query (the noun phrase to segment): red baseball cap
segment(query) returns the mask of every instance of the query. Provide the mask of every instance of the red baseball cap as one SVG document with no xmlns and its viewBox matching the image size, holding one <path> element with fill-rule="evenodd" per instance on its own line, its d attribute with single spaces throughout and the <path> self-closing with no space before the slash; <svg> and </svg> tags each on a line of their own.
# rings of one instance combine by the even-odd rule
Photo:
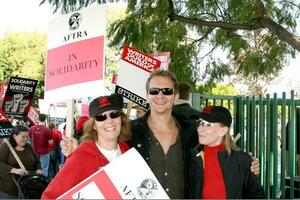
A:
<svg viewBox="0 0 300 200">
<path fill-rule="evenodd" d="M 90 118 L 86 116 L 80 116 L 78 120 L 77 119 L 76 128 L 76 132 L 77 132 L 84 127 L 84 123 Z"/>
</svg>

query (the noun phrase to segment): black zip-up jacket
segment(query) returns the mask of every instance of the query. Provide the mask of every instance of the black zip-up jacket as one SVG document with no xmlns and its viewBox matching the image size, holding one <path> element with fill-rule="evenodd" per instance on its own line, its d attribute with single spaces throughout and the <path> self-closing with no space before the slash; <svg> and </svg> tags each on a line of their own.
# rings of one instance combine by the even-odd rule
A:
<svg viewBox="0 0 300 200">
<path fill-rule="evenodd" d="M 240 199 L 245 198 L 249 199 L 260 198 L 260 199 L 265 198 L 264 191 L 257 177 L 250 170 L 250 166 L 252 161 L 250 156 L 244 152 L 238 151 L 232 151 L 230 157 L 225 150 L 218 152 L 218 157 L 224 179 L 226 189 L 227 199 Z M 204 174 L 203 165 L 203 160 L 200 154 L 201 149 L 202 151 L 202 146 L 200 144 L 198 147 L 192 150 L 192 156 L 191 163 L 189 171 L 189 182 L 192 187 L 189 187 L 189 194 L 188 198 L 197 199 L 201 199 L 202 195 Z"/>
<path fill-rule="evenodd" d="M 191 121 L 187 120 L 183 117 L 173 112 L 172 111 L 172 115 L 180 126 L 180 135 L 182 147 L 182 151 L 184 166 L 184 183 L 185 187 L 184 191 L 185 191 L 184 197 L 187 198 L 188 196 L 188 181 L 187 177 L 188 173 L 188 167 L 190 164 L 191 150 L 198 144 L 198 140 L 197 131 L 195 125 Z M 129 145 L 136 148 L 149 165 L 150 158 L 151 140 L 151 136 L 147 133 L 149 133 L 147 122 L 147 120 L 151 112 L 149 111 L 145 113 L 144 117 L 142 117 L 132 121 L 132 137 L 130 142 L 129 140 Z"/>
</svg>

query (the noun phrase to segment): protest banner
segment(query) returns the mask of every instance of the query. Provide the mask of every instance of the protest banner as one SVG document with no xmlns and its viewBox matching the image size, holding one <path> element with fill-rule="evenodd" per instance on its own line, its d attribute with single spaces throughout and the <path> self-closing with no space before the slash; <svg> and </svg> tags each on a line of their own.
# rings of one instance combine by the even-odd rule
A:
<svg viewBox="0 0 300 200">
<path fill-rule="evenodd" d="M 126 45 L 125 45 L 123 50 L 121 63 L 119 68 L 118 73 L 117 83 L 115 88 L 115 92 L 119 94 L 133 102 L 140 105 L 145 108 L 148 108 L 148 104 L 146 99 L 146 95 L 145 86 L 150 73 L 155 69 L 160 68 L 161 62 L 145 53 L 139 51 Z"/>
<path fill-rule="evenodd" d="M 7 89 L 8 83 L 7 82 L 4 82 L 0 83 L 0 106 L 2 109 L 3 100 Z"/>
<path fill-rule="evenodd" d="M 170 199 L 147 164 L 136 149 L 132 148 L 116 159 L 74 187 L 58 198 L 59 199 Z"/>
<path fill-rule="evenodd" d="M 37 110 L 33 107 L 31 106 L 28 113 L 28 117 L 27 115 L 29 122 L 30 120 L 31 125 L 37 125 L 39 122 L 39 114 L 40 114 L 38 110 Z"/>
<path fill-rule="evenodd" d="M 23 126 L 30 128 L 33 124 L 29 121 L 27 117 L 22 117 L 24 118 L 21 118 L 16 121 L 16 125 L 20 125 Z"/>
<path fill-rule="evenodd" d="M 161 52 L 159 53 L 153 54 L 149 54 L 153 57 L 161 61 L 161 66 L 160 68 L 164 70 L 168 70 L 168 67 L 171 60 L 170 59 L 170 52 Z"/>
<path fill-rule="evenodd" d="M 81 105 L 81 116 L 89 116 L 89 104 L 83 103 Z"/>
<path fill-rule="evenodd" d="M 18 118 L 20 119 L 27 116 L 28 113 L 31 105 L 32 105 L 32 101 L 34 94 L 35 89 L 38 81 L 30 79 L 18 77 L 11 77 L 7 88 L 3 102 L 2 108 L 4 112 L 7 116 L 13 116 L 14 118 Z"/>
<path fill-rule="evenodd" d="M 68 14 L 62 15 L 50 21 L 49 26 L 48 40 L 47 49 L 47 64 L 45 72 L 45 100 L 54 102 L 79 98 L 86 96 L 98 96 L 103 94 L 104 88 L 103 75 L 104 77 L 104 37 L 106 29 L 106 6 L 91 6 Z"/>
<path fill-rule="evenodd" d="M 1 107 L 0 110 L 0 138 L 5 138 L 9 137 L 10 133 L 11 135 L 12 128 L 13 128 L 11 123 L 3 111 Z"/>
<path fill-rule="evenodd" d="M 106 92 L 103 79 L 104 73 L 104 46 L 105 44 L 104 37 L 106 29 L 106 7 L 102 5 L 97 5 L 86 8 L 67 14 L 58 17 L 50 21 L 48 37 L 47 66 L 45 72 L 45 100 L 52 102 L 62 101 L 67 100 L 67 134 L 72 135 L 73 129 L 72 125 L 74 117 L 74 99 L 89 96 L 101 96 Z"/>
</svg>

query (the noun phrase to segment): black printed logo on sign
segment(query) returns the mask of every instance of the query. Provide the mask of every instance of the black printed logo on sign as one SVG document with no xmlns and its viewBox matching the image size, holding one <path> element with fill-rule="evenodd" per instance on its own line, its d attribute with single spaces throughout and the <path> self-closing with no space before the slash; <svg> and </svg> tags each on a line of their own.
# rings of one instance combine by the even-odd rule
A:
<svg viewBox="0 0 300 200">
<path fill-rule="evenodd" d="M 152 179 L 145 179 L 137 189 L 139 195 L 144 199 L 154 197 L 158 191 L 157 183 Z"/>
<path fill-rule="evenodd" d="M 73 13 L 69 19 L 69 29 L 72 30 L 77 30 L 75 29 L 79 28 L 82 18 L 81 14 L 79 13 L 74 13 L 74 15 Z"/>
</svg>

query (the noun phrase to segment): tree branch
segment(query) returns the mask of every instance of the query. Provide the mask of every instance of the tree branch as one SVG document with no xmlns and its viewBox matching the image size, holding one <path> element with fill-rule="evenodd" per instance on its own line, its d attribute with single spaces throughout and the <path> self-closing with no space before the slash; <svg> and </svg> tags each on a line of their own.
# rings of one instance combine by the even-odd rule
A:
<svg viewBox="0 0 300 200">
<path fill-rule="evenodd" d="M 237 30 L 256 30 L 263 27 L 260 26 L 256 23 L 251 23 L 253 22 L 242 24 L 237 24 L 224 22 L 216 21 L 209 21 L 198 19 L 193 19 L 182 16 L 176 14 L 175 11 L 174 5 L 172 0 L 167 0 L 169 1 L 169 5 L 170 13 L 168 16 L 169 17 L 171 21 L 175 21 L 175 20 L 189 24 L 213 27 L 217 27 L 226 29 Z"/>
<path fill-rule="evenodd" d="M 216 5 L 220 13 L 220 15 L 223 19 L 224 21 L 225 19 L 225 18 L 224 14 L 217 1 L 215 0 L 214 1 L 214 2 Z"/>
<path fill-rule="evenodd" d="M 170 13 L 168 16 L 172 22 L 176 20 L 183 23 L 195 25 L 200 26 L 206 26 L 214 28 L 220 28 L 232 30 L 246 30 L 250 31 L 257 30 L 264 28 L 268 29 L 271 33 L 275 35 L 281 40 L 287 43 L 300 52 L 300 42 L 292 33 L 288 32 L 285 28 L 278 24 L 267 16 L 265 16 L 266 14 L 265 8 L 261 0 L 256 0 L 257 14 L 259 13 L 259 16 L 251 20 L 247 23 L 240 24 L 224 22 L 220 21 L 210 21 L 199 19 L 193 19 L 182 16 L 176 14 L 173 2 L 173 0 L 168 0 Z"/>
<path fill-rule="evenodd" d="M 289 44 L 297 50 L 300 51 L 300 41 L 297 39 L 296 39 L 294 35 L 289 32 L 284 28 L 280 25 L 275 22 L 269 18 L 267 17 L 262 17 L 259 21 L 260 24 L 265 28 L 266 28 L 275 35 L 281 40 L 284 41 Z"/>
<path fill-rule="evenodd" d="M 267 13 L 264 5 L 262 1 L 260 0 L 256 0 L 255 3 L 256 9 L 256 13 L 258 17 L 262 17 L 267 15 Z"/>
<path fill-rule="evenodd" d="M 200 38 L 194 41 L 193 41 L 191 45 L 193 45 L 198 42 L 206 38 L 214 29 L 215 28 L 209 28 L 211 29 L 207 30 L 207 32 Z"/>
</svg>

